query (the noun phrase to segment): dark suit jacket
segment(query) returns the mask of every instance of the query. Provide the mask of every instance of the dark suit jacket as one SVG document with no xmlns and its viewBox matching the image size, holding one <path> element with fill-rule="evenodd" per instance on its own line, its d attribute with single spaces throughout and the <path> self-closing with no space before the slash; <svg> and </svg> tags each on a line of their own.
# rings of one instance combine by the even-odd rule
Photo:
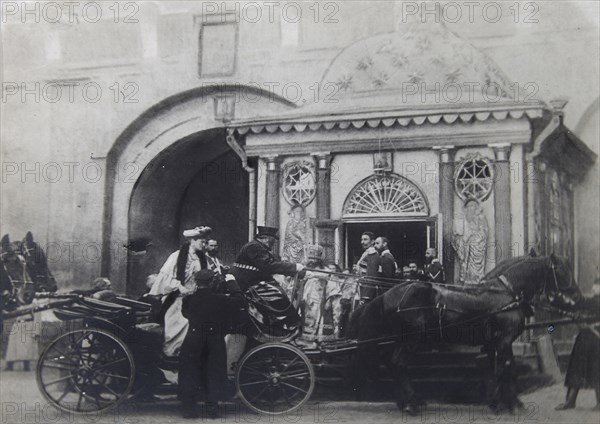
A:
<svg viewBox="0 0 600 424">
<path fill-rule="evenodd" d="M 381 276 L 387 278 L 391 278 L 395 277 L 396 269 L 396 264 L 395 260 L 393 256 L 389 251 L 385 251 L 381 256 Z"/>
<path fill-rule="evenodd" d="M 435 260 L 430 264 L 426 264 L 424 268 L 424 272 L 426 280 L 434 282 L 441 283 L 445 281 L 445 279 L 443 267 L 439 261 Z"/>
<path fill-rule="evenodd" d="M 203 336 L 210 335 L 217 335 L 222 338 L 227 334 L 234 332 L 237 327 L 244 323 L 247 316 L 247 309 L 245 300 L 241 294 L 227 295 L 214 293 L 210 288 L 199 288 L 194 294 L 184 297 L 182 305 L 182 315 L 188 319 L 191 328 L 195 328 L 199 330 L 199 335 Z"/>
<path fill-rule="evenodd" d="M 288 276 L 293 276 L 296 272 L 296 264 L 290 262 L 278 261 L 274 256 L 263 244 L 258 241 L 254 240 L 243 246 L 232 268 L 231 273 L 236 279 L 241 289 L 244 291 L 249 287 L 263 281 L 272 281 L 272 274 L 282 274 Z M 237 267 L 235 264 L 249 265 L 258 269 L 258 271 L 254 270 Z"/>
</svg>

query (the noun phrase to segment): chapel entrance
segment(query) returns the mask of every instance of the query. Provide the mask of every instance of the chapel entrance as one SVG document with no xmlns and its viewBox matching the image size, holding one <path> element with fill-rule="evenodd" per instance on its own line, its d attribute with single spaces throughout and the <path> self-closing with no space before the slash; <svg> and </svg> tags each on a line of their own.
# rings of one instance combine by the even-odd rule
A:
<svg viewBox="0 0 600 424">
<path fill-rule="evenodd" d="M 424 260 L 425 252 L 428 247 L 436 247 L 435 240 L 434 222 L 423 220 L 418 221 L 386 222 L 356 223 L 350 223 L 346 224 L 346 264 L 350 268 L 359 260 L 363 252 L 360 242 L 361 236 L 363 232 L 368 231 L 373 233 L 377 236 L 383 236 L 389 238 L 389 247 L 390 251 L 394 257 L 399 268 L 408 265 L 409 261 L 416 261 L 420 268 L 424 265 Z"/>
</svg>

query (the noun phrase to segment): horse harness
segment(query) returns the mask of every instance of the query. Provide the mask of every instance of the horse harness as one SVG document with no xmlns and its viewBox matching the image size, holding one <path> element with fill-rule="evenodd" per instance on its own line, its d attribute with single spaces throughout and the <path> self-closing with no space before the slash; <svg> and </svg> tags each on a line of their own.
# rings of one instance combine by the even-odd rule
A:
<svg viewBox="0 0 600 424">
<path fill-rule="evenodd" d="M 505 275 L 501 275 L 497 278 L 502 285 L 512 296 L 512 300 L 508 303 L 492 311 L 490 311 L 476 317 L 471 318 L 467 321 L 488 317 L 499 313 L 517 309 L 524 306 L 524 297 L 523 293 L 517 293 L 509 279 Z M 448 308 L 446 304 L 439 302 L 434 306 L 424 306 L 405 308 L 400 307 L 404 298 L 410 289 L 410 287 L 404 294 L 400 301 L 396 311 L 396 313 L 422 310 L 433 309 L 437 310 L 437 319 L 440 339 L 443 337 L 443 328 L 442 321 L 446 312 L 454 312 L 458 314 L 462 314 L 466 312 L 460 310 Z M 429 283 L 435 285 L 444 285 L 446 284 L 430 282 Z"/>
</svg>

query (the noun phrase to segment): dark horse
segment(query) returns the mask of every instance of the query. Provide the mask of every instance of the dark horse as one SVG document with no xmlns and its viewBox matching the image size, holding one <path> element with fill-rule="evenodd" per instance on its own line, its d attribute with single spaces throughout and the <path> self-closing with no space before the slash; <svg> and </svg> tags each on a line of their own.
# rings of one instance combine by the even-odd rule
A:
<svg viewBox="0 0 600 424">
<path fill-rule="evenodd" d="M 536 295 L 543 297 L 553 305 L 573 309 L 581 294 L 565 261 L 552 255 L 548 257 L 520 257 L 503 261 L 483 279 L 482 283 L 474 287 L 435 284 L 426 282 L 414 282 L 398 285 L 355 311 L 350 320 L 348 335 L 361 341 L 375 340 L 389 336 L 396 341 L 394 348 L 387 352 L 375 343 L 358 343 L 355 388 L 360 395 L 369 376 L 378 375 L 379 357 L 386 360 L 394 377 L 397 406 L 409 413 L 416 413 L 416 396 L 406 373 L 405 358 L 417 345 L 447 343 L 476 346 L 482 346 L 493 364 L 494 386 L 490 393 L 490 406 L 496 409 L 522 407 L 513 384 L 512 371 L 514 360 L 511 343 L 523 332 L 525 316 L 531 315 L 531 303 Z"/>
<path fill-rule="evenodd" d="M 49 269 L 46 256 L 38 244 L 34 242 L 32 235 L 30 231 L 22 241 L 10 242 L 8 235 L 3 236 L 0 245 L 0 276 L 1 310 L 8 310 L 31 303 L 36 292 L 42 291 L 55 292 L 57 288 L 56 282 Z"/>
</svg>

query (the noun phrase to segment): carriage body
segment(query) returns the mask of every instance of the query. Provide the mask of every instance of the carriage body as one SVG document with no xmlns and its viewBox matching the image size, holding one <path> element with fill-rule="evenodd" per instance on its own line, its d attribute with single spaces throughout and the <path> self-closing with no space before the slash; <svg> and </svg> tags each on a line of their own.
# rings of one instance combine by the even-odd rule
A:
<svg viewBox="0 0 600 424">
<path fill-rule="evenodd" d="M 54 313 L 63 323 L 63 331 L 44 348 L 38 361 L 36 375 L 39 390 L 49 403 L 62 410 L 72 413 L 96 413 L 112 409 L 143 391 L 149 394 L 176 394 L 177 385 L 166 383 L 161 370 L 177 371 L 178 359 L 162 356 L 163 335 L 161 326 L 151 322 L 151 305 L 123 298 L 104 301 L 81 295 L 48 295 L 56 300 Z M 249 408 L 258 413 L 277 414 L 288 413 L 299 408 L 309 399 L 315 385 L 315 376 L 311 362 L 301 348 L 289 343 L 297 336 L 276 336 L 270 338 L 259 330 L 246 344 L 245 352 L 238 364 L 234 381 L 239 397 Z M 42 308 L 52 308 L 52 302 Z M 256 366 L 262 370 L 258 375 Z"/>
</svg>

